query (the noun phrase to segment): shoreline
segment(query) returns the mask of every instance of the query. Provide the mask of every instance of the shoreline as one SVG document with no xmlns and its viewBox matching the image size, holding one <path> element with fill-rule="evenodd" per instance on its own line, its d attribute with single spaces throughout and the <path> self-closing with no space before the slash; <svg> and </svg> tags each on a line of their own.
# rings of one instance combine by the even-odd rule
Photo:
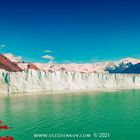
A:
<svg viewBox="0 0 140 140">
<path fill-rule="evenodd" d="M 69 90 L 55 91 L 35 91 L 25 92 L 21 92 L 5 93 L 0 93 L 0 97 L 11 96 L 15 96 L 30 95 L 55 95 L 66 94 L 64 95 L 69 94 L 74 94 L 88 92 L 88 93 L 92 92 L 92 94 L 100 92 L 115 92 L 120 91 L 135 90 L 140 90 L 140 87 L 136 88 L 117 88 L 119 89 L 115 88 L 102 89 L 86 90 L 71 90 L 67 91 Z"/>
</svg>

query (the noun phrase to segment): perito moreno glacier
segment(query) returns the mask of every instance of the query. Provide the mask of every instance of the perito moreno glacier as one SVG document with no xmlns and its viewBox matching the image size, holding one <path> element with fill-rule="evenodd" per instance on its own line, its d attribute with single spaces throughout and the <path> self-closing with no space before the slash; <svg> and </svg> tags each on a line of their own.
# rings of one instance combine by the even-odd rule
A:
<svg viewBox="0 0 140 140">
<path fill-rule="evenodd" d="M 133 89 L 140 88 L 140 75 L 132 74 L 118 74 L 98 73 L 87 73 L 73 72 L 61 71 L 49 72 L 45 72 L 38 70 L 39 71 L 33 70 L 25 70 L 21 72 L 8 72 L 4 70 L 0 70 L 0 93 L 6 93 L 4 94 L 11 93 L 29 92 L 44 91 L 62 91 L 91 90 L 113 89 Z"/>
<path fill-rule="evenodd" d="M 45 91 L 45 93 L 50 93 L 51 90 L 55 92 L 60 91 L 62 92 L 67 91 L 87 91 L 100 90 L 123 89 L 133 89 L 140 88 L 140 77 L 139 73 L 140 60 L 132 58 L 126 58 L 116 62 L 104 62 L 85 64 L 81 64 L 71 63 L 65 64 L 43 63 L 31 63 L 20 60 L 15 57 L 11 54 L 6 55 L 0 54 L 0 94 L 15 93 L 20 93 L 39 92 Z"/>
</svg>

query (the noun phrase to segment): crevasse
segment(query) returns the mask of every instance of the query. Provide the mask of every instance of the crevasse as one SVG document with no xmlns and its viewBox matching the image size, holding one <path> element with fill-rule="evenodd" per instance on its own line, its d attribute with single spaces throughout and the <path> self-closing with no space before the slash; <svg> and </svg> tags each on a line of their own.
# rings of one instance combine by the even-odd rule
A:
<svg viewBox="0 0 140 140">
<path fill-rule="evenodd" d="M 48 91 L 65 91 L 86 90 L 90 90 L 111 89 L 131 89 L 140 88 L 140 75 L 128 74 L 118 74 L 88 73 L 73 72 L 63 71 L 47 72 L 31 70 L 26 70 L 22 72 L 9 72 L 2 70 L 0 72 L 0 93 L 14 93 L 27 92 Z"/>
</svg>

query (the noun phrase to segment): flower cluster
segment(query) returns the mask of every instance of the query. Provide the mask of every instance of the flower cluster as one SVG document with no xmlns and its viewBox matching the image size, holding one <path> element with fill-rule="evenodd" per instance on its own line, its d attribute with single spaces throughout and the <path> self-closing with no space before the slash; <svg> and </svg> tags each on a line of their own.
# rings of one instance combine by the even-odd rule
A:
<svg viewBox="0 0 140 140">
<path fill-rule="evenodd" d="M 0 130 L 4 129 L 5 130 L 10 129 L 9 126 L 8 126 L 3 123 L 4 122 L 0 120 Z M 8 136 L 4 137 L 0 136 L 0 140 L 14 140 L 14 138 L 10 136 Z"/>
</svg>

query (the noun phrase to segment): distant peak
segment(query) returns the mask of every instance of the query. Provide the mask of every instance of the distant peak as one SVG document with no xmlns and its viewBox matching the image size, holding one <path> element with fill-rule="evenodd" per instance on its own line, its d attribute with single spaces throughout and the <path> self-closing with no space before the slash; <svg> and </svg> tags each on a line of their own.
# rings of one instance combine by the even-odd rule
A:
<svg viewBox="0 0 140 140">
<path fill-rule="evenodd" d="M 129 62 L 133 64 L 135 64 L 140 63 L 140 59 L 132 58 L 133 57 L 129 57 L 125 58 L 119 61 L 122 63 L 129 63 Z"/>
<path fill-rule="evenodd" d="M 7 53 L 3 55 L 13 62 L 22 62 L 22 57 L 20 56 L 15 56 L 11 53 Z"/>
</svg>

